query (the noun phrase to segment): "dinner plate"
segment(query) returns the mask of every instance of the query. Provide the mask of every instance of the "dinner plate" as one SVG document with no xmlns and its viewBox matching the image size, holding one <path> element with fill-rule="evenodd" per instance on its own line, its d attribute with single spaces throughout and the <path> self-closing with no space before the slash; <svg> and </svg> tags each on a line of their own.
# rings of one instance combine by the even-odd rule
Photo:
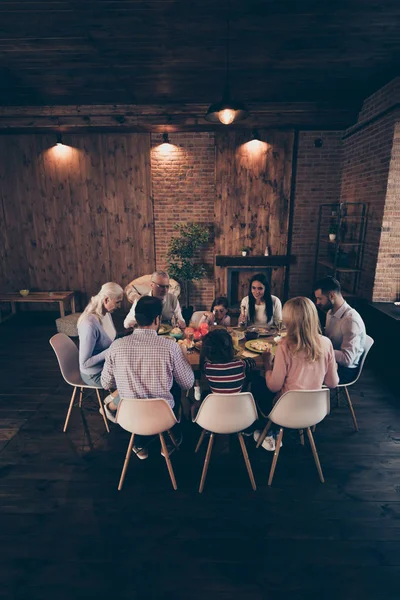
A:
<svg viewBox="0 0 400 600">
<path fill-rule="evenodd" d="M 274 354 L 275 352 L 275 348 L 276 348 L 273 344 L 258 339 L 256 340 L 252 340 L 245 342 L 245 347 L 252 352 L 259 353 L 257 354 L 262 354 L 266 349 L 270 349 L 271 353 Z"/>
<path fill-rule="evenodd" d="M 233 334 L 236 334 L 238 341 L 244 339 L 245 335 L 244 331 L 237 330 L 233 329 L 228 329 L 228 331 L 232 337 Z"/>
<path fill-rule="evenodd" d="M 159 335 L 164 335 L 169 333 L 172 329 L 172 326 L 171 326 L 167 324 L 163 324 L 159 327 L 158 332 Z"/>
<path fill-rule="evenodd" d="M 274 335 L 277 333 L 277 328 L 273 326 L 269 327 L 260 327 L 256 328 L 256 330 L 258 333 L 260 337 L 265 337 L 269 336 Z"/>
</svg>

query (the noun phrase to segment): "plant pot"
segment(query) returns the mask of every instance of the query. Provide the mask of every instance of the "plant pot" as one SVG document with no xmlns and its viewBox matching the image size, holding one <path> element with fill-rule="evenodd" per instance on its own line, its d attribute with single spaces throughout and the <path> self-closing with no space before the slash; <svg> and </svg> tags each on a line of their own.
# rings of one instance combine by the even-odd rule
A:
<svg viewBox="0 0 400 600">
<path fill-rule="evenodd" d="M 186 323 L 190 323 L 191 318 L 193 314 L 194 310 L 193 306 L 189 306 L 187 307 L 183 307 L 182 310 L 182 316 Z"/>
<path fill-rule="evenodd" d="M 332 233 L 330 233 L 329 236 L 329 241 L 334 242 L 336 239 L 336 234 Z"/>
<path fill-rule="evenodd" d="M 243 257 L 247 256 L 247 252 L 246 251 L 243 251 L 241 252 L 242 256 L 245 256 Z"/>
</svg>

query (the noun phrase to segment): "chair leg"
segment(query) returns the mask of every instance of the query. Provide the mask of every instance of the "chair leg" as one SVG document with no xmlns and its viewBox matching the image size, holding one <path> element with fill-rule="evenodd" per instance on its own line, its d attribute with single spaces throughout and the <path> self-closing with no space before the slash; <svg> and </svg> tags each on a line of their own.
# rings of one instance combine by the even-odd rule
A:
<svg viewBox="0 0 400 600">
<path fill-rule="evenodd" d="M 168 430 L 168 432 L 167 432 L 176 450 L 179 450 L 179 447 L 176 440 L 175 436 L 172 432 L 172 430 Z"/>
<path fill-rule="evenodd" d="M 251 465 L 248 455 L 247 449 L 241 433 L 238 433 L 238 436 L 241 447 L 245 462 L 249 477 L 251 482 L 252 488 L 255 492 L 256 488 L 256 485 Z"/>
<path fill-rule="evenodd" d="M 310 428 L 307 428 L 307 432 L 311 447 L 315 462 L 318 471 L 319 477 L 321 482 L 324 483 L 324 479 L 320 463 L 315 444 Z"/>
<path fill-rule="evenodd" d="M 283 436 L 283 428 L 280 428 L 279 434 L 276 443 L 273 460 L 272 462 L 268 483 L 268 485 L 271 486 L 274 475 L 275 470 L 279 455 L 282 440 Z"/>
<path fill-rule="evenodd" d="M 257 442 L 256 447 L 257 448 L 261 447 L 260 446 L 263 442 L 269 430 L 271 425 L 271 421 L 269 419 Z"/>
<path fill-rule="evenodd" d="M 336 396 L 336 408 L 340 408 L 339 407 L 340 394 L 339 393 L 340 391 L 338 387 L 335 388 Z"/>
<path fill-rule="evenodd" d="M 304 433 L 303 429 L 299 429 L 300 441 L 301 445 L 305 446 L 304 445 Z"/>
<path fill-rule="evenodd" d="M 354 427 L 355 431 L 359 431 L 357 420 L 355 414 L 351 400 L 347 387 L 348 386 L 344 386 L 344 389 L 349 408 L 352 416 Z"/>
<path fill-rule="evenodd" d="M 197 453 L 200 448 L 202 443 L 204 439 L 205 434 L 205 430 L 202 430 L 201 434 L 195 449 L 195 453 Z"/>
<path fill-rule="evenodd" d="M 315 433 L 316 429 L 316 425 L 312 426 L 312 432 Z"/>
<path fill-rule="evenodd" d="M 132 453 L 133 444 L 134 442 L 134 438 L 135 434 L 133 432 L 132 434 L 129 443 L 122 471 L 118 487 L 118 492 L 122 489 L 126 473 Z"/>
<path fill-rule="evenodd" d="M 202 493 L 204 486 L 207 473 L 211 455 L 211 453 L 213 445 L 214 437 L 214 433 L 211 433 L 206 455 L 202 473 L 199 490 L 199 493 Z"/>
<path fill-rule="evenodd" d="M 81 386 L 80 391 L 79 404 L 79 408 L 83 407 L 82 406 L 83 393 L 83 389 Z"/>
<path fill-rule="evenodd" d="M 103 417 L 103 418 L 107 432 L 110 433 L 110 430 L 108 424 L 107 418 L 105 414 L 104 408 L 102 403 L 100 395 L 99 390 L 100 389 L 96 388 L 96 392 L 99 404 L 101 410 L 100 411 Z"/>
<path fill-rule="evenodd" d="M 171 479 L 172 485 L 174 490 L 177 490 L 177 485 L 172 465 L 170 459 L 168 451 L 163 434 L 161 432 L 159 435 L 164 455 L 166 461 L 169 474 Z"/>
<path fill-rule="evenodd" d="M 73 405 L 75 397 L 77 391 L 77 387 L 74 387 L 69 406 L 67 413 L 66 419 L 64 425 L 63 432 L 66 432 L 69 420 Z"/>
</svg>

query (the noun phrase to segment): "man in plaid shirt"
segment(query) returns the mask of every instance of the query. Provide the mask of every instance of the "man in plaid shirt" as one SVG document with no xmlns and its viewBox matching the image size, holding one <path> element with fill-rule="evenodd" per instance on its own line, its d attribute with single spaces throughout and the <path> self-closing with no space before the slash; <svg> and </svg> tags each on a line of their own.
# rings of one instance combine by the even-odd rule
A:
<svg viewBox="0 0 400 600">
<path fill-rule="evenodd" d="M 120 398 L 164 398 L 173 409 L 175 404 L 171 389 L 174 380 L 184 390 L 190 389 L 194 383 L 194 376 L 192 368 L 186 357 L 186 348 L 180 346 L 172 339 L 157 335 L 157 331 L 160 325 L 162 308 L 162 303 L 160 299 L 152 296 L 143 296 L 136 305 L 136 318 L 138 326 L 131 335 L 117 340 L 110 347 L 101 376 L 101 384 L 104 389 L 118 389 Z M 116 404 L 111 400 L 106 407 L 107 414 L 115 421 Z M 148 457 L 138 455 L 148 453 L 137 449 L 138 457 L 143 458 Z"/>
</svg>

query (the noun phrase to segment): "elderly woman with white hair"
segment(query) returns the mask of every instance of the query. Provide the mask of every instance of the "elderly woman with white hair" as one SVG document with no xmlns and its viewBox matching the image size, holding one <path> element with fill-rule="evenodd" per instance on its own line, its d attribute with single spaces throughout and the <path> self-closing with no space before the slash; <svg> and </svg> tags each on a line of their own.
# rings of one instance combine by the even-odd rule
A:
<svg viewBox="0 0 400 600">
<path fill-rule="evenodd" d="M 100 379 L 107 351 L 116 337 L 116 331 L 112 320 L 111 313 L 121 306 L 123 295 L 123 290 L 117 283 L 109 282 L 103 285 L 98 294 L 92 297 L 78 321 L 79 347 L 79 363 L 81 376 L 84 382 L 90 385 L 102 387 Z M 109 419 L 115 421 L 114 416 L 110 410 L 115 411 L 119 400 L 118 392 L 116 390 L 105 399 L 106 414 Z"/>
</svg>

